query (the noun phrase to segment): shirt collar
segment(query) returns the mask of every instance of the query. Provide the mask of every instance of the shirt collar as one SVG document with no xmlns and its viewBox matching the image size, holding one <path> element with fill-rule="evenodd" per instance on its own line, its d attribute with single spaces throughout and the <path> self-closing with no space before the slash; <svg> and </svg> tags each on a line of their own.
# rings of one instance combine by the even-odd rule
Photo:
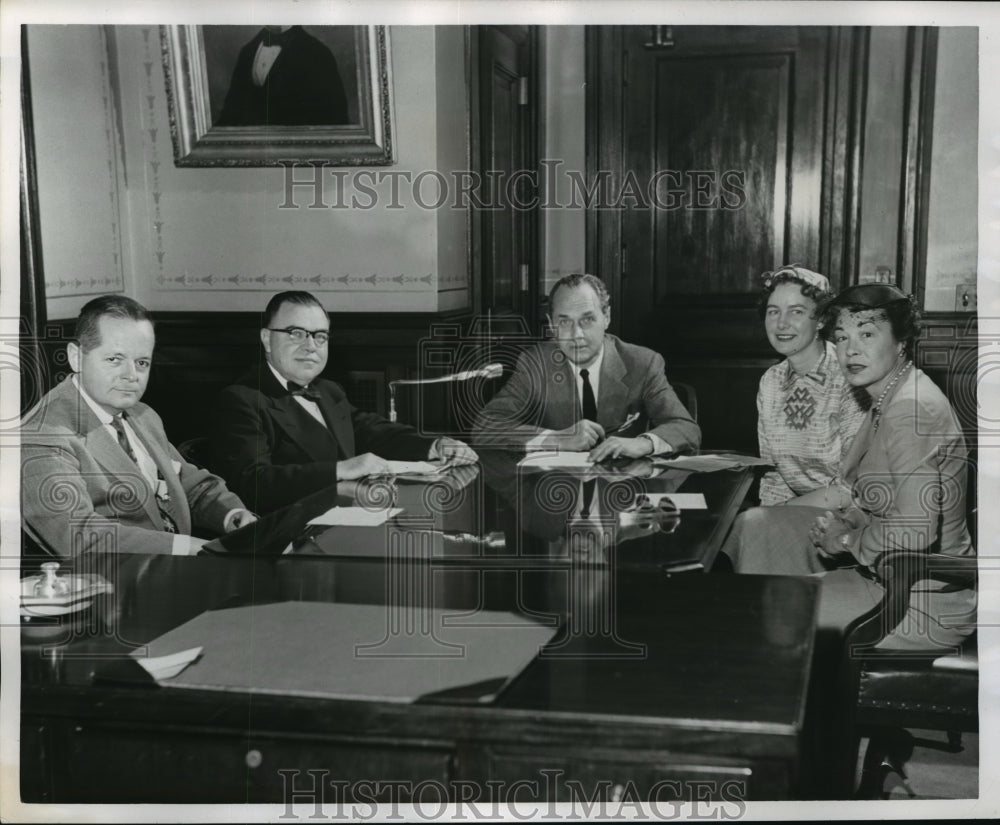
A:
<svg viewBox="0 0 1000 825">
<path fill-rule="evenodd" d="M 279 383 L 283 389 L 288 390 L 288 380 L 276 370 L 272 364 L 268 361 L 266 362 L 268 366 Z"/>
<path fill-rule="evenodd" d="M 605 352 L 605 348 L 603 343 L 601 349 L 596 359 L 587 367 L 589 376 L 599 376 Z M 578 364 L 574 363 L 572 365 L 577 376 L 580 374 L 581 368 Z"/>
<path fill-rule="evenodd" d="M 826 343 L 822 354 L 810 370 L 805 373 L 798 373 L 792 367 L 790 361 L 786 360 L 786 367 L 784 379 L 782 383 L 782 390 L 787 390 L 800 378 L 811 380 L 821 386 L 825 385 L 828 377 L 832 355 L 830 343 Z"/>
<path fill-rule="evenodd" d="M 71 379 L 81 396 L 91 408 L 103 425 L 111 425 L 114 417 L 105 410 L 93 399 L 89 395 L 80 383 L 76 374 L 74 374 Z"/>
</svg>

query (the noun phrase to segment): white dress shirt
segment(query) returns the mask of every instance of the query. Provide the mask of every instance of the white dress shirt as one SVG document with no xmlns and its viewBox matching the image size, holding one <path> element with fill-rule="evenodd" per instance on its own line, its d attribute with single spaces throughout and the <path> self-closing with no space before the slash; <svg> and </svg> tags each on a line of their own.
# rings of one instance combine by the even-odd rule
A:
<svg viewBox="0 0 1000 825">
<path fill-rule="evenodd" d="M 282 48 L 280 45 L 274 46 L 265 46 L 263 40 L 258 46 L 255 56 L 252 69 L 252 77 L 254 84 L 258 87 L 263 86 L 270 71 L 273 65 L 280 53 Z"/>
<path fill-rule="evenodd" d="M 159 482 L 157 465 L 125 416 L 122 421 L 126 437 L 136 458 L 141 472 L 154 495 L 158 493 Z M 118 442 L 117 432 L 113 424 L 113 416 L 90 397 L 74 375 L 72 379 L 81 396 L 95 414 L 114 440 Z M 207 540 L 194 537 L 190 535 L 174 533 L 171 555 L 191 555 L 197 552 Z M 224 520 L 224 529 L 228 530 L 233 519 L 241 510 L 237 508 L 228 512 Z"/>
</svg>

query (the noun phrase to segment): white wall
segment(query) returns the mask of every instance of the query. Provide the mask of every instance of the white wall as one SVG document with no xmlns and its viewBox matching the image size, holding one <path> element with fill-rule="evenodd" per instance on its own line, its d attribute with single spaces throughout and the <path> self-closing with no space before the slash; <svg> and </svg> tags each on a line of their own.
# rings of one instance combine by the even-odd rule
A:
<svg viewBox="0 0 1000 825">
<path fill-rule="evenodd" d="M 301 208 L 279 209 L 286 197 L 283 168 L 178 168 L 174 164 L 158 26 L 114 26 L 111 72 L 100 68 L 107 59 L 104 30 L 96 26 L 44 27 L 32 27 L 30 39 L 45 278 L 54 284 L 79 272 L 107 273 L 112 280 L 96 292 L 124 290 L 154 310 L 258 311 L 273 292 L 294 287 L 314 291 L 331 311 L 428 311 L 465 306 L 469 296 L 468 241 L 465 210 L 419 208 L 406 185 L 400 188 L 401 209 L 388 209 L 388 185 L 378 188 L 386 194 L 372 209 L 310 209 L 311 195 L 298 189 L 294 198 Z M 463 28 L 390 27 L 389 40 L 393 86 L 396 171 L 450 170 L 466 168 L 467 100 Z M 71 317 L 88 297 L 72 288 L 49 306 L 49 318 Z M 116 215 L 125 252 L 118 270 L 112 265 Z M 114 125 L 115 103 L 120 103 L 121 151 Z M 325 201 L 334 203 L 333 176 L 326 178 Z M 356 193 L 350 168 L 343 199 Z M 115 89 L 114 68 L 120 77 L 120 92 Z M 124 165 L 107 167 L 123 155 Z"/>
</svg>

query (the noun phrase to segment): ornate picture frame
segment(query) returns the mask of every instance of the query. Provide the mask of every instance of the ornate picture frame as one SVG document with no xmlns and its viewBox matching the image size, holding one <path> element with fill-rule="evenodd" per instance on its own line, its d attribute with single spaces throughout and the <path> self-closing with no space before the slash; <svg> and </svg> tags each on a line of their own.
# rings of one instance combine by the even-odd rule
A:
<svg viewBox="0 0 1000 825">
<path fill-rule="evenodd" d="M 299 59 L 299 77 L 293 81 L 296 88 L 310 87 L 298 95 L 278 91 L 278 57 L 268 66 L 269 95 L 264 115 L 236 113 L 241 96 L 236 92 L 237 82 L 250 86 L 251 73 L 271 40 L 260 27 L 179 25 L 161 27 L 161 46 L 175 161 L 178 167 L 251 167 L 313 162 L 337 166 L 389 165 L 394 162 L 391 67 L 388 32 L 385 26 L 323 26 L 291 27 L 288 34 L 296 37 L 281 49 L 289 54 L 306 44 L 311 64 Z M 329 97 L 331 66 L 340 98 L 340 115 L 314 114 L 317 96 Z M 302 67 L 321 66 L 314 72 L 302 73 Z M 309 118 L 326 121 L 313 123 Z"/>
</svg>

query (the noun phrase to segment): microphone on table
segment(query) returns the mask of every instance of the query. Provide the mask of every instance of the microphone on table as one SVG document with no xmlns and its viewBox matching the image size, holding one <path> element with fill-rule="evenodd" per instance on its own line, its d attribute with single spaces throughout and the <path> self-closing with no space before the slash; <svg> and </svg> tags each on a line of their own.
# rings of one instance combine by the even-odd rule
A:
<svg viewBox="0 0 1000 825">
<path fill-rule="evenodd" d="M 476 370 L 466 370 L 443 376 L 424 379 L 400 379 L 389 382 L 390 400 L 389 420 L 395 423 L 397 419 L 397 414 L 395 406 L 395 390 L 398 385 L 416 385 L 433 384 L 463 381 L 477 378 L 484 379 L 492 379 L 499 378 L 503 372 L 503 365 L 499 363 L 493 363 Z"/>
</svg>

